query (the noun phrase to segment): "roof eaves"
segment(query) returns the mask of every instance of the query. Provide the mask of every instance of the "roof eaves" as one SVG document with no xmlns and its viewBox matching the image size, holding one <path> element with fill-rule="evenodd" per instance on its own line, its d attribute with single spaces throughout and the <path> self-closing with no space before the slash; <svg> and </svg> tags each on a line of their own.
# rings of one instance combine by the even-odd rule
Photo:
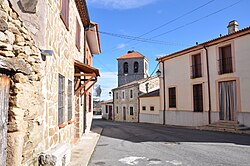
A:
<svg viewBox="0 0 250 166">
<path fill-rule="evenodd" d="M 194 51 L 199 50 L 205 47 L 217 44 L 220 42 L 221 42 L 229 40 L 245 35 L 250 34 L 250 26 L 230 34 L 227 34 L 223 36 L 213 39 L 209 40 L 198 45 L 194 46 L 178 51 L 174 53 L 169 54 L 161 57 L 158 57 L 156 60 L 160 62 L 163 61 L 168 60 L 166 59 L 171 59 L 175 57 L 183 55 Z"/>
<path fill-rule="evenodd" d="M 75 0 L 76 5 L 79 13 L 80 15 L 81 20 L 84 27 L 88 27 L 90 24 L 90 19 L 87 7 L 86 1 L 84 0 Z"/>
</svg>

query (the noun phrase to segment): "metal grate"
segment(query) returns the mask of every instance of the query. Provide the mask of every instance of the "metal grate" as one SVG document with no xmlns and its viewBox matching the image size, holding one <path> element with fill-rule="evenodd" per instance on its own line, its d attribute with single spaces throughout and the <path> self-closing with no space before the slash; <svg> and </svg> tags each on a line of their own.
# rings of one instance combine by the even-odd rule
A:
<svg viewBox="0 0 250 166">
<path fill-rule="evenodd" d="M 193 96 L 194 112 L 203 112 L 203 95 L 202 84 L 195 84 L 197 85 L 193 85 Z"/>
<path fill-rule="evenodd" d="M 65 86 L 65 77 L 63 75 L 59 74 L 58 83 L 58 124 L 63 124 L 64 122 L 64 102 Z"/>
<path fill-rule="evenodd" d="M 68 80 L 68 121 L 72 120 L 72 87 L 73 85 L 71 80 Z"/>
<path fill-rule="evenodd" d="M 219 68 L 218 74 L 232 73 L 233 71 L 232 58 L 231 45 L 227 45 L 229 46 L 221 47 L 219 50 L 219 58 L 218 62 Z"/>
<path fill-rule="evenodd" d="M 193 55 L 192 58 L 191 74 L 191 78 L 194 79 L 192 78 L 197 78 L 202 77 L 202 69 L 201 58 L 201 54 L 195 54 L 197 55 Z"/>
<path fill-rule="evenodd" d="M 170 88 L 169 89 L 169 107 L 172 108 L 176 108 L 176 88 L 174 87 Z"/>
</svg>

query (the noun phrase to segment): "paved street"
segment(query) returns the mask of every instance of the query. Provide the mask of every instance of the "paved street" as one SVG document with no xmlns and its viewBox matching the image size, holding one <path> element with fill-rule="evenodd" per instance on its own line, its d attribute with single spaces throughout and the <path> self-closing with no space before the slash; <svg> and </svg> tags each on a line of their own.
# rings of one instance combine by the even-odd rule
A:
<svg viewBox="0 0 250 166">
<path fill-rule="evenodd" d="M 90 162 L 88 166 L 119 166 L 128 165 L 144 166 L 148 165 L 171 166 L 219 166 L 223 165 L 230 166 L 250 166 L 250 135 L 243 135 L 227 133 L 204 131 L 172 127 L 168 127 L 159 125 L 139 124 L 135 123 L 122 123 L 99 120 L 94 120 L 93 127 L 103 127 L 102 135 L 97 145 Z"/>
</svg>

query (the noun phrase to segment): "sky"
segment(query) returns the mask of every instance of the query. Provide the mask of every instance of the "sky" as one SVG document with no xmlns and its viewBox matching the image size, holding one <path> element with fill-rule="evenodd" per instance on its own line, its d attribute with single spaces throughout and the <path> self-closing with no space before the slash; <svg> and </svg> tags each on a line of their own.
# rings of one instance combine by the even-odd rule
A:
<svg viewBox="0 0 250 166">
<path fill-rule="evenodd" d="M 86 0 L 91 21 L 98 23 L 100 35 L 102 53 L 98 55 L 94 55 L 93 66 L 100 70 L 101 76 L 96 84 L 101 86 L 102 91 L 101 96 L 101 100 L 106 100 L 112 98 L 109 92 L 117 86 L 117 73 L 118 67 L 116 58 L 126 53 L 130 50 L 134 50 L 141 53 L 149 59 L 149 75 L 154 75 L 153 72 L 157 65 L 156 57 L 167 55 L 195 45 L 196 42 L 201 43 L 218 37 L 227 34 L 227 26 L 230 21 L 237 20 L 239 24 L 240 29 L 250 26 L 250 0 Z"/>
</svg>

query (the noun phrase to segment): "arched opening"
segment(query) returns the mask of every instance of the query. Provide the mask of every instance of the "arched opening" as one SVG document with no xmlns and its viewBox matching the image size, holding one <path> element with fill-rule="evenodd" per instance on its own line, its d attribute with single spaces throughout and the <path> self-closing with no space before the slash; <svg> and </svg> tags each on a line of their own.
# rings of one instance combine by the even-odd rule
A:
<svg viewBox="0 0 250 166">
<path fill-rule="evenodd" d="M 123 65 L 123 70 L 125 74 L 128 73 L 128 63 L 126 61 Z"/>
<path fill-rule="evenodd" d="M 134 73 L 138 73 L 138 71 L 139 65 L 137 61 L 135 62 L 134 63 Z"/>
</svg>

